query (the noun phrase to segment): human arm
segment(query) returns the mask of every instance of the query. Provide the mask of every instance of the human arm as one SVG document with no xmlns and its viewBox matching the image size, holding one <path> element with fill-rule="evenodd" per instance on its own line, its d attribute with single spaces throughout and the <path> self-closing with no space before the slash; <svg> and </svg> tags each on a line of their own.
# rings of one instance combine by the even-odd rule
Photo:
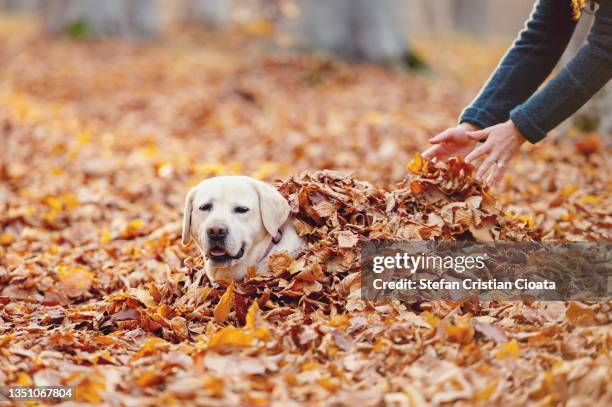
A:
<svg viewBox="0 0 612 407">
<path fill-rule="evenodd" d="M 510 111 L 524 102 L 531 96 L 551 73 L 567 46 L 575 27 L 576 23 L 574 19 L 570 0 L 561 1 L 557 0 L 539 0 L 536 4 L 529 20 L 517 39 L 502 60 L 477 97 L 463 112 L 460 117 L 460 123 L 466 122 L 485 128 L 507 121 L 510 116 Z"/>
<path fill-rule="evenodd" d="M 514 108 L 510 113 L 510 118 L 522 134 L 532 143 L 540 141 L 550 131 L 575 112 L 598 92 L 612 77 L 612 0 L 602 0 L 596 13 L 594 22 L 587 39 L 587 44 L 582 47 L 574 58 L 550 81 L 539 91 L 522 104 Z"/>
</svg>

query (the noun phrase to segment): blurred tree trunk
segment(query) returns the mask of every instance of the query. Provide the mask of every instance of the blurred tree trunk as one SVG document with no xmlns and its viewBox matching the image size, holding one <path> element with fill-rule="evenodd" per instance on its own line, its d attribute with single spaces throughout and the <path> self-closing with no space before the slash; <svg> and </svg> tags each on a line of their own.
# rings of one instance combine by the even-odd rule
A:
<svg viewBox="0 0 612 407">
<path fill-rule="evenodd" d="M 234 1 L 230 0 L 188 0 L 185 7 L 187 20 L 204 23 L 214 28 L 224 28 L 229 26 L 232 22 L 232 9 Z"/>
<path fill-rule="evenodd" d="M 401 3 L 397 0 L 300 0 L 300 6 L 301 12 L 298 24 L 303 43 L 308 48 L 326 51 L 345 59 L 351 61 L 389 62 L 402 60 L 410 56 L 406 30 L 400 18 L 399 8 Z"/>
<path fill-rule="evenodd" d="M 144 39 L 156 36 L 159 32 L 159 20 L 157 0 L 46 0 L 43 5 L 43 10 L 45 14 L 45 29 L 52 33 L 65 33 L 76 36 L 119 36 L 134 39 Z"/>
<path fill-rule="evenodd" d="M 457 30 L 470 33 L 476 35 L 482 35 L 486 33 L 487 25 L 487 14 L 488 0 L 456 0 L 454 3 L 455 8 L 454 17 L 454 23 Z"/>
<path fill-rule="evenodd" d="M 0 0 L 0 11 L 8 13 L 34 13 L 40 10 L 41 6 L 41 0 Z"/>
</svg>

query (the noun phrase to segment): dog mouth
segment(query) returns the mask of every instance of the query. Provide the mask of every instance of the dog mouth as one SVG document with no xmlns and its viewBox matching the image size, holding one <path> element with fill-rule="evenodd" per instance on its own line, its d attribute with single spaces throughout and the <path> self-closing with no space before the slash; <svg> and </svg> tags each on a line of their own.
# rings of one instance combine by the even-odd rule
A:
<svg viewBox="0 0 612 407">
<path fill-rule="evenodd" d="M 225 248 L 219 246 L 215 246 L 209 249 L 208 253 L 208 257 L 213 261 L 219 263 L 228 262 L 233 260 L 237 260 L 243 257 L 245 250 L 245 245 L 243 244 L 241 248 L 237 254 L 233 256 L 227 252 Z"/>
</svg>

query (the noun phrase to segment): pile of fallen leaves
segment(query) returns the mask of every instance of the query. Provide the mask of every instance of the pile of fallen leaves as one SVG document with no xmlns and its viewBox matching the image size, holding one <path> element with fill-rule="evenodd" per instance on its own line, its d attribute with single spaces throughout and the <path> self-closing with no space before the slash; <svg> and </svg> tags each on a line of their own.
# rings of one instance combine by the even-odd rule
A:
<svg viewBox="0 0 612 407">
<path fill-rule="evenodd" d="M 351 66 L 318 58 L 257 56 L 250 47 L 235 51 L 193 35 L 150 45 L 104 41 L 87 44 L 53 40 L 26 33 L 0 37 L 0 317 L 0 385 L 73 385 L 79 402 L 145 405 L 180 403 L 207 405 L 332 404 L 438 405 L 448 403 L 522 405 L 530 403 L 609 404 L 611 303 L 547 302 L 467 302 L 373 303 L 360 300 L 359 241 L 365 239 L 510 240 L 551 239 L 583 240 L 611 239 L 610 153 L 602 136 L 544 144 L 526 151 L 513 163 L 499 199 L 472 179 L 472 168 L 459 160 L 443 164 L 409 159 L 426 145 L 426 137 L 447 126 L 478 89 L 465 89 L 451 78 L 399 74 L 368 66 Z M 241 173 L 268 180 L 284 177 L 277 186 L 291 204 L 297 229 L 309 246 L 296 260 L 282 254 L 274 255 L 268 272 L 226 285 L 210 285 L 202 271 L 203 261 L 194 247 L 182 248 L 179 233 L 183 199 L 188 187 L 210 175 Z"/>
</svg>

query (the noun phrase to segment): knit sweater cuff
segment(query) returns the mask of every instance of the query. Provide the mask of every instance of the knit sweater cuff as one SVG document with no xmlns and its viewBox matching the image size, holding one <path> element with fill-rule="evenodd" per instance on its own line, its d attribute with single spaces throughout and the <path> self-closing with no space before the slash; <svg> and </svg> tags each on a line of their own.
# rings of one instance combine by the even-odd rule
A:
<svg viewBox="0 0 612 407">
<path fill-rule="evenodd" d="M 535 144 L 541 140 L 546 137 L 547 133 L 540 128 L 535 124 L 533 122 L 524 111 L 521 106 L 518 106 L 510 112 L 510 118 L 516 127 L 520 132 L 530 143 Z"/>
<path fill-rule="evenodd" d="M 459 124 L 466 122 L 471 124 L 476 125 L 482 129 L 501 123 L 491 114 L 485 110 L 474 107 L 468 107 L 462 113 L 459 120 Z"/>
</svg>

